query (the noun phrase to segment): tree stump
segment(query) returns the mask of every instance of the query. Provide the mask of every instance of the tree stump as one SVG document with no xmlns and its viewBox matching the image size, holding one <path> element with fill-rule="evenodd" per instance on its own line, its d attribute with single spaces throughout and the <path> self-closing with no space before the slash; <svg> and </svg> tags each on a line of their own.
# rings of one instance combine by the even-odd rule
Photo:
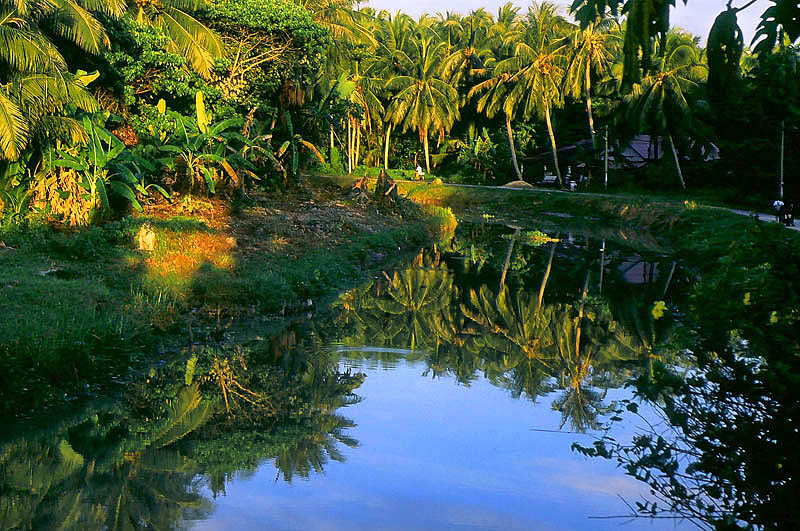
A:
<svg viewBox="0 0 800 531">
<path fill-rule="evenodd" d="M 368 182 L 366 178 L 362 178 L 353 183 L 353 184 L 350 188 L 347 195 L 351 198 L 357 201 L 370 201 L 370 196 L 369 191 Z"/>
<path fill-rule="evenodd" d="M 396 203 L 399 199 L 396 182 L 393 179 L 389 178 L 385 170 L 381 170 L 377 180 L 374 194 L 375 200 L 379 205 L 390 204 Z"/>
</svg>

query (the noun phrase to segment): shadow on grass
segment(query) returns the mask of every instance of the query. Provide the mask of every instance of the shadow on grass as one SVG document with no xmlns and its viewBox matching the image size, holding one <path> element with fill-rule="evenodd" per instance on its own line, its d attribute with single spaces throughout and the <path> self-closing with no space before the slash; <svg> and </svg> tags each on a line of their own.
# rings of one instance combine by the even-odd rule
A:
<svg viewBox="0 0 800 531">
<path fill-rule="evenodd" d="M 386 232 L 360 234 L 334 250 L 318 247 L 297 260 L 277 253 L 244 250 L 229 232 L 212 228 L 192 218 L 179 217 L 170 219 L 130 218 L 79 231 L 61 231 L 46 227 L 0 228 L 0 240 L 13 249 L 0 249 L 0 415 L 22 414 L 48 406 L 69 407 L 79 398 L 94 398 L 106 392 L 109 384 L 125 382 L 135 372 L 158 357 L 188 344 L 192 322 L 195 338 L 214 333 L 221 315 L 230 320 L 252 314 L 281 314 L 305 308 L 307 299 L 315 301 L 334 290 L 349 287 L 363 279 L 375 254 L 398 258 L 398 250 L 426 245 L 431 235 L 422 222 L 413 222 Z M 137 250 L 140 230 L 152 231 L 155 239 L 151 251 Z"/>
</svg>

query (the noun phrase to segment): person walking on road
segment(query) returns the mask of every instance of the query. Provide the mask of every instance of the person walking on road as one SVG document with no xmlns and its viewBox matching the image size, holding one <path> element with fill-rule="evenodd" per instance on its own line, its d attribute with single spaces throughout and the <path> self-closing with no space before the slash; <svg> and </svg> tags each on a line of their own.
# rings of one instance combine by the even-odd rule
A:
<svg viewBox="0 0 800 531">
<path fill-rule="evenodd" d="M 784 215 L 785 217 L 784 208 L 784 203 L 780 198 L 773 201 L 773 207 L 775 210 L 776 220 L 779 222 L 784 223 Z"/>
</svg>

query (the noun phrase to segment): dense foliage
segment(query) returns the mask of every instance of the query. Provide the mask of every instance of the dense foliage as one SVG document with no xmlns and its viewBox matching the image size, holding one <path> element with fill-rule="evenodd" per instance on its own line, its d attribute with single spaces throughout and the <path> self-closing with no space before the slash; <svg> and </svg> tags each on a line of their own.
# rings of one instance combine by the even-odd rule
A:
<svg viewBox="0 0 800 531">
<path fill-rule="evenodd" d="M 662 189 L 711 187 L 737 199 L 753 193 L 757 205 L 777 197 L 800 198 L 800 136 L 800 8 L 795 0 L 771 0 L 749 50 L 738 25 L 738 13 L 753 3 L 729 4 L 715 21 L 707 41 L 670 25 L 670 10 L 678 0 L 574 0 L 574 22 L 554 4 L 534 2 L 526 11 L 507 3 L 494 15 L 481 9 L 465 14 L 412 17 L 375 11 L 348 0 L 224 0 L 209 2 L 100 0 L 0 0 L 0 224 L 19 224 L 34 218 L 68 226 L 97 223 L 152 201 L 191 201 L 191 194 L 244 196 L 255 186 L 286 190 L 299 182 L 312 161 L 325 170 L 362 175 L 419 167 L 455 181 L 497 185 L 513 180 L 539 181 L 549 170 L 562 188 L 573 179 L 600 186 L 600 130 L 610 142 L 617 180 Z M 797 314 L 774 310 L 797 274 L 797 250 L 789 245 L 774 246 L 775 263 L 760 262 L 759 233 L 743 235 L 696 288 L 713 307 L 692 307 L 691 318 L 713 322 L 685 345 L 697 356 L 698 373 L 687 379 L 657 366 L 637 384 L 641 397 L 660 402 L 678 437 L 674 446 L 657 438 L 641 438 L 631 447 L 599 445 L 587 452 L 616 457 L 677 509 L 716 526 L 785 526 L 797 468 L 791 460 L 796 438 Z M 558 337 L 580 337 L 582 319 L 597 325 L 597 336 L 615 330 L 614 319 L 590 298 L 544 306 L 541 299 L 519 296 L 501 285 L 470 292 L 457 315 L 439 315 L 450 288 L 446 275 L 434 268 L 403 271 L 387 281 L 380 304 L 365 296 L 356 306 L 378 304 L 386 311 L 374 334 L 402 333 L 384 323 L 400 315 L 411 325 L 402 341 L 412 347 L 446 337 L 461 323 L 505 332 L 494 348 L 500 365 L 507 350 L 526 354 L 515 361 L 528 364 L 544 351 L 578 382 L 588 362 L 570 349 L 555 351 Z M 176 441 L 169 415 L 191 412 L 197 429 L 212 410 L 187 372 L 185 382 L 167 390 L 171 403 L 149 414 L 162 421 L 160 433 L 144 426 L 125 426 L 159 449 Z M 225 413 L 231 414 L 225 388 L 237 382 L 227 369 L 243 359 L 210 354 L 199 373 L 222 389 Z M 110 459 L 107 473 L 133 472 L 149 454 L 139 438 L 123 439 L 131 455 Z M 655 162 L 641 168 L 625 165 L 624 149 L 635 136 L 645 137 Z M 83 455 L 65 441 L 43 451 L 61 454 L 65 478 L 85 468 Z M 731 307 L 713 296 L 743 289 L 741 305 Z M 734 326 L 731 316 L 758 311 L 749 328 Z M 598 407 L 591 405 L 574 427 L 593 426 Z M 649 353 L 656 342 L 653 327 L 635 347 Z M 676 451 L 697 455 L 684 470 L 676 460 Z M 220 448 L 198 441 L 198 448 L 209 457 Z M 579 406 L 567 391 L 560 408 Z M 31 463 L 42 453 L 21 449 Z M 98 312 L 107 296 L 96 293 Z M 427 310 L 438 319 L 422 323 Z M 421 302 L 413 286 L 424 286 Z M 355 323 L 361 334 L 371 323 Z M 664 308 L 652 307 L 653 320 Z M 224 410 L 217 396 L 214 412 Z"/>
<path fill-rule="evenodd" d="M 501 183 L 517 178 L 536 182 L 549 167 L 563 187 L 568 179 L 592 181 L 601 171 L 599 129 L 609 133 L 617 183 L 627 175 L 662 188 L 720 186 L 764 193 L 764 197 L 797 193 L 791 176 L 800 164 L 793 154 L 800 103 L 794 72 L 798 61 L 796 21 L 791 3 L 779 1 L 764 14 L 754 55 L 745 47 L 736 15 L 751 5 L 729 6 L 715 21 L 704 50 L 699 39 L 669 25 L 669 9 L 675 1 L 575 1 L 571 8 L 579 22 L 572 23 L 553 3 L 534 3 L 526 12 L 507 3 L 494 15 L 480 9 L 465 16 L 450 13 L 415 20 L 406 15 L 352 8 L 350 2 L 289 2 L 282 0 L 224 0 L 186 10 L 176 4 L 68 3 L 74 12 L 57 20 L 44 11 L 9 3 L 2 28 L 4 39 L 0 124 L 0 186 L 4 216 L 25 214 L 25 191 L 53 181 L 53 166 L 41 162 L 51 146 L 80 144 L 88 140 L 82 118 L 101 109 L 111 112 L 106 126 L 132 150 L 148 160 L 177 129 L 172 111 L 190 120 L 196 113 L 199 92 L 210 120 L 240 119 L 225 139 L 222 155 L 238 153 L 237 160 L 227 160 L 235 176 L 224 190 L 234 192 L 246 176 L 267 186 L 285 186 L 301 176 L 300 169 L 318 158 L 326 170 L 364 173 L 358 166 L 411 169 L 416 166 L 458 182 Z M 633 134 L 649 135 L 656 162 L 635 172 L 625 171 L 621 152 Z M 180 163 L 134 171 L 135 179 L 166 185 L 179 181 Z"/>
</svg>

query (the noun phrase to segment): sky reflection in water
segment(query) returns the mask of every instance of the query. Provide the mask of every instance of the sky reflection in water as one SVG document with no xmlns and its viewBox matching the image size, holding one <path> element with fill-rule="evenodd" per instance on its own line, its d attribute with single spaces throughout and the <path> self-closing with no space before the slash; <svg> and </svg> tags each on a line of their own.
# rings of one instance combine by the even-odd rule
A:
<svg viewBox="0 0 800 531">
<path fill-rule="evenodd" d="M 626 514 L 627 510 L 618 495 L 632 502 L 647 491 L 643 485 L 625 476 L 610 462 L 587 460 L 569 450 L 573 441 L 589 442 L 589 435 L 533 430 L 558 430 L 562 416 L 549 405 L 558 393 L 539 398 L 536 406 L 527 400 L 518 400 L 481 378 L 469 387 L 457 384 L 452 377 L 433 379 L 422 377 L 424 362 L 399 362 L 395 367 L 366 369 L 360 361 L 344 360 L 341 367 L 367 372 L 367 379 L 356 392 L 365 400 L 339 411 L 358 425 L 348 433 L 360 442 L 360 448 L 342 448 L 346 463 L 329 462 L 323 474 L 289 484 L 276 477 L 274 468 L 266 462 L 253 477 L 228 485 L 226 497 L 216 499 L 216 509 L 208 520 L 197 523 L 195 529 L 573 529 L 617 529 L 623 521 L 588 518 Z M 622 528 L 675 529 L 675 522 L 638 520 Z M 634 427 L 623 423 L 614 428 L 619 437 Z M 609 391 L 610 401 L 628 394 L 623 391 Z"/>
</svg>

